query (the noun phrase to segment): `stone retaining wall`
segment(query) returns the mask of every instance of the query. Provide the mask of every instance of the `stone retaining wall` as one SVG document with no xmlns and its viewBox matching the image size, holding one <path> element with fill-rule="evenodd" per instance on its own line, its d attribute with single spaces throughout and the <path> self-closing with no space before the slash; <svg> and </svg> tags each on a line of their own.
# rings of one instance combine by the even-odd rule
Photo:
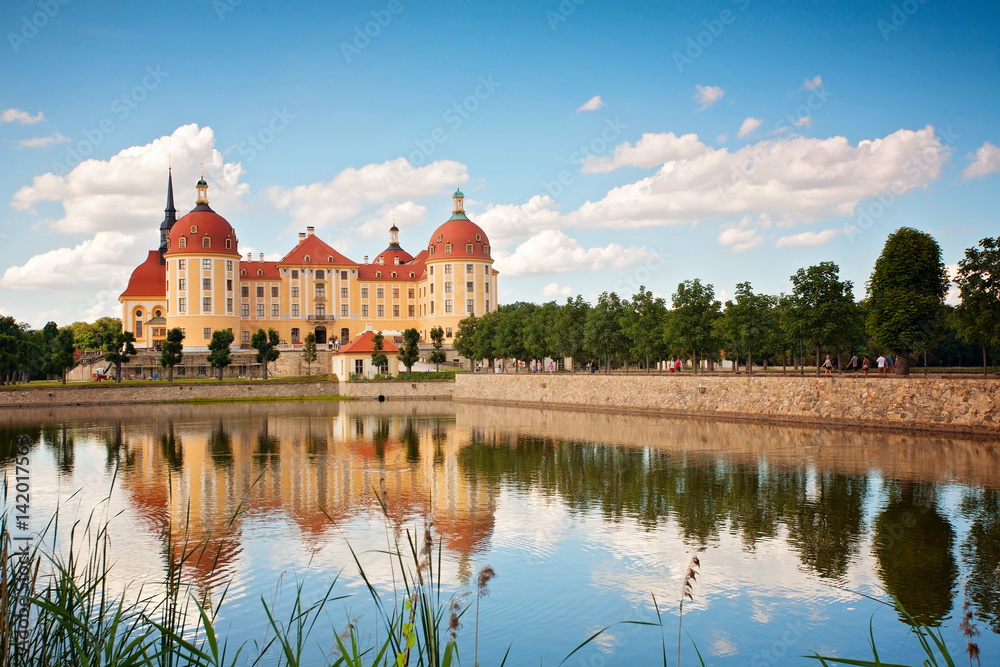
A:
<svg viewBox="0 0 1000 667">
<path fill-rule="evenodd" d="M 125 385 L 121 386 L 111 383 L 99 386 L 9 390 L 0 391 L 0 408 L 78 405 L 98 405 L 165 402 L 198 399 L 208 399 L 285 398 L 335 396 L 340 394 L 338 383 L 325 381 L 285 383 L 255 381 L 243 383 L 222 383 L 186 384 L 159 382 L 150 382 L 148 386 Z"/>
<path fill-rule="evenodd" d="M 340 384 L 340 392 L 342 396 L 354 398 L 360 400 L 378 400 L 380 396 L 387 400 L 452 400 L 456 386 L 454 381 L 439 381 L 407 382 L 403 381 L 381 382 L 341 382 Z"/>
<path fill-rule="evenodd" d="M 514 405 L 551 406 L 633 412 L 648 412 L 683 416 L 714 415 L 730 418 L 772 419 L 846 424 L 857 423 L 881 424 L 888 427 L 942 429 L 961 431 L 997 432 L 1000 428 L 999 381 L 991 379 L 907 378 L 842 375 L 828 377 L 762 376 L 641 375 L 564 374 L 463 374 L 456 376 L 456 400 Z"/>
</svg>

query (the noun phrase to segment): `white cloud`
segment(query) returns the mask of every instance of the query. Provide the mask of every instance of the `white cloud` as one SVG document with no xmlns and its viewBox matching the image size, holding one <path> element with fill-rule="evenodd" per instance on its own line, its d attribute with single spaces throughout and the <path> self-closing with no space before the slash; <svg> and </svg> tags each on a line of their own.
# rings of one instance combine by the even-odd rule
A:
<svg viewBox="0 0 1000 667">
<path fill-rule="evenodd" d="M 561 226 L 561 217 L 556 203 L 549 195 L 534 195 L 527 203 L 519 205 L 511 204 L 493 205 L 480 214 L 472 216 L 474 220 L 483 228 L 494 247 L 498 248 L 516 239 L 521 238 L 545 229 L 551 229 Z"/>
<path fill-rule="evenodd" d="M 742 138 L 754 132 L 761 124 L 763 120 L 755 118 L 747 117 L 743 122 L 738 132 L 738 137 Z"/>
<path fill-rule="evenodd" d="M 53 144 L 70 142 L 71 140 L 58 132 L 56 132 L 51 135 L 20 140 L 16 142 L 19 145 L 30 148 L 45 147 Z"/>
<path fill-rule="evenodd" d="M 135 237 L 115 231 L 97 232 L 94 237 L 71 248 L 59 248 L 29 258 L 23 265 L 8 267 L 0 281 L 0 286 L 11 289 L 33 289 L 76 288 L 82 284 L 95 285 L 109 285 L 109 280 L 116 284 L 134 268 L 123 261 L 133 259 L 125 252 L 135 245 Z"/>
<path fill-rule="evenodd" d="M 690 159 L 705 152 L 706 146 L 698 138 L 697 134 L 689 133 L 679 137 L 671 131 L 667 133 L 644 133 L 634 146 L 629 141 L 616 146 L 611 157 L 602 157 L 588 156 L 581 170 L 584 173 L 596 173 L 607 172 L 625 166 L 634 166 L 649 168 L 673 161 Z"/>
<path fill-rule="evenodd" d="M 129 231 L 141 224 L 147 229 L 162 219 L 165 200 L 168 155 L 172 155 L 175 197 L 180 214 L 187 213 L 186 202 L 194 203 L 194 187 L 201 163 L 210 186 L 209 199 L 218 210 L 226 211 L 242 206 L 239 199 L 249 191 L 249 185 L 239 182 L 244 170 L 239 163 L 225 163 L 221 153 L 215 149 L 215 135 L 211 128 L 189 124 L 178 128 L 170 135 L 163 136 L 145 145 L 126 148 L 106 160 L 87 159 L 63 175 L 50 172 L 34 178 L 31 186 L 23 186 L 14 195 L 10 205 L 16 209 L 34 212 L 33 205 L 45 201 L 56 201 L 62 204 L 65 216 L 49 224 L 56 230 L 65 233 L 91 233 L 110 230 Z"/>
<path fill-rule="evenodd" d="M 854 230 L 853 226 L 841 229 L 831 229 L 823 230 L 818 232 L 808 231 L 793 235 L 781 237 L 776 242 L 776 247 L 787 247 L 792 248 L 821 246 L 826 244 L 838 235 L 844 235 L 849 233 Z"/>
<path fill-rule="evenodd" d="M 561 297 L 570 297 L 573 293 L 572 288 L 569 286 L 560 287 L 557 282 L 552 282 L 543 287 L 541 291 L 542 297 L 550 299 Z"/>
<path fill-rule="evenodd" d="M 357 230 L 358 236 L 366 238 L 383 237 L 388 243 L 390 227 L 394 224 L 400 229 L 401 244 L 404 248 L 408 245 L 403 241 L 405 232 L 423 222 L 427 218 L 428 208 L 410 201 L 399 203 L 388 203 L 381 207 L 374 217 L 370 218 L 361 224 Z"/>
<path fill-rule="evenodd" d="M 813 122 L 812 116 L 804 116 L 799 118 L 795 122 L 796 127 L 811 127 Z"/>
<path fill-rule="evenodd" d="M 379 164 L 369 164 L 359 169 L 345 168 L 330 181 L 285 188 L 276 186 L 266 189 L 266 194 L 277 209 L 288 210 L 295 224 L 320 227 L 346 220 L 361 212 L 364 206 L 406 199 L 413 199 L 436 194 L 467 178 L 467 167 L 461 163 L 449 160 L 441 160 L 422 167 L 415 167 L 402 157 Z"/>
<path fill-rule="evenodd" d="M 558 230 L 545 230 L 536 234 L 519 245 L 513 253 L 499 251 L 494 253 L 495 267 L 503 274 L 508 277 L 569 272 L 574 271 L 621 270 L 639 261 L 652 258 L 654 254 L 644 247 L 634 247 L 625 248 L 614 242 L 603 248 L 598 247 L 585 249 L 577 241 Z"/>
<path fill-rule="evenodd" d="M 820 75 L 818 75 L 812 79 L 805 79 L 802 88 L 805 90 L 814 90 L 819 89 L 822 85 L 822 79 Z"/>
<path fill-rule="evenodd" d="M 692 98 L 699 103 L 701 110 L 707 109 L 724 97 L 725 92 L 721 87 L 696 85 L 697 94 Z"/>
<path fill-rule="evenodd" d="M 606 106 L 600 95 L 598 95 L 593 97 L 585 103 L 575 110 L 578 112 L 585 111 L 593 111 Z"/>
<path fill-rule="evenodd" d="M 727 141 L 727 136 L 725 133 L 721 133 L 723 134 L 718 135 L 716 141 L 721 144 L 725 144 Z"/>
<path fill-rule="evenodd" d="M 744 252 L 757 247 L 763 243 L 764 238 L 758 229 L 754 228 L 752 219 L 747 215 L 737 223 L 728 223 L 723 226 L 717 240 L 719 244 L 729 248 L 729 252 L 734 254 Z M 770 220 L 765 217 L 757 221 L 761 226 L 770 227 Z"/>
<path fill-rule="evenodd" d="M 17 122 L 21 124 L 34 124 L 44 120 L 44 114 L 40 111 L 34 116 L 27 112 L 16 108 L 9 108 L 0 113 L 0 122 Z"/>
<path fill-rule="evenodd" d="M 586 201 L 578 210 L 564 215 L 564 224 L 585 227 L 635 228 L 766 213 L 776 218 L 792 218 L 807 221 L 851 215 L 860 201 L 889 189 L 898 196 L 914 188 L 926 186 L 938 177 L 949 152 L 936 135 L 931 125 L 918 131 L 900 130 L 880 139 L 862 141 L 853 147 L 845 137 L 817 138 L 795 137 L 767 140 L 731 152 L 726 148 L 704 147 L 697 156 L 684 160 L 666 162 L 654 175 L 614 188 L 597 202 Z"/>
<path fill-rule="evenodd" d="M 958 263 L 945 265 L 945 267 L 950 283 L 948 291 L 945 297 L 945 303 L 951 306 L 957 306 L 961 304 L 961 291 L 959 287 L 956 283 L 958 276 Z"/>
<path fill-rule="evenodd" d="M 1000 171 L 1000 148 L 987 141 L 978 149 L 975 155 L 969 154 L 966 158 L 973 161 L 962 173 L 962 176 L 967 179 L 983 177 L 991 173 Z"/>
</svg>

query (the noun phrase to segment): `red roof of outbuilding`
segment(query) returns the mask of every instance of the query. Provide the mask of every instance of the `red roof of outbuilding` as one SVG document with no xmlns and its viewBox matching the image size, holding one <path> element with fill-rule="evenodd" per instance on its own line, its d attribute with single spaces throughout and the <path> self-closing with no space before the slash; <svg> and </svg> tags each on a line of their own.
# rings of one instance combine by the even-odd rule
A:
<svg viewBox="0 0 1000 667">
<path fill-rule="evenodd" d="M 148 252 L 147 259 L 133 271 L 126 288 L 119 298 L 128 297 L 134 298 L 139 297 L 157 297 L 164 298 L 166 294 L 166 267 L 161 261 L 160 254 L 156 249 Z"/>
<path fill-rule="evenodd" d="M 361 353 L 367 353 L 369 354 L 374 352 L 374 331 L 366 331 L 349 343 L 340 347 L 336 354 Z M 388 339 L 384 339 L 382 352 L 387 354 L 398 352 L 400 348 Z"/>
<path fill-rule="evenodd" d="M 298 243 L 278 264 L 303 264 L 320 265 L 357 266 L 357 263 L 337 251 L 318 237 L 314 235 L 309 235 Z M 310 261 L 305 261 L 308 255 Z"/>
<path fill-rule="evenodd" d="M 170 228 L 167 255 L 186 253 L 203 254 L 207 253 L 239 256 L 238 243 L 234 229 L 227 220 L 209 208 L 207 204 L 200 203 L 190 212 L 181 218 Z M 203 245 L 203 240 L 206 236 L 211 239 L 209 248 Z M 180 247 L 180 238 L 186 238 L 184 249 Z M 226 248 L 226 239 L 231 241 L 230 248 Z"/>
</svg>

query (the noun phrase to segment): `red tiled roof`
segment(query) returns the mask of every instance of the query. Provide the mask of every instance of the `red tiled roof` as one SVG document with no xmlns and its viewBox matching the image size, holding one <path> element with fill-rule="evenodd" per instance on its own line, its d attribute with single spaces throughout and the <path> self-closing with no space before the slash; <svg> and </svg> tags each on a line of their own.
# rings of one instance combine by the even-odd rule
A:
<svg viewBox="0 0 1000 667">
<path fill-rule="evenodd" d="M 428 248 L 434 247 L 434 254 L 429 258 L 435 260 L 476 258 L 480 259 L 490 259 L 490 251 L 484 251 L 484 247 L 489 248 L 489 241 L 484 231 L 478 225 L 467 219 L 460 219 L 452 218 L 442 225 L 432 234 Z M 472 244 L 472 253 L 465 252 L 467 244 Z M 453 246 L 450 254 L 446 253 L 446 247 L 449 243 Z"/>
<path fill-rule="evenodd" d="M 366 331 L 349 343 L 340 347 L 336 354 L 363 354 L 365 353 L 370 354 L 374 352 L 374 331 Z M 383 341 L 383 348 L 382 352 L 386 354 L 399 352 L 399 348 L 386 337 Z"/>
<path fill-rule="evenodd" d="M 239 264 L 241 278 L 249 280 L 280 280 L 280 276 L 277 261 L 251 261 L 241 260 Z"/>
<path fill-rule="evenodd" d="M 316 265 L 357 266 L 357 263 L 337 251 L 318 237 L 313 234 L 300 241 L 284 258 L 277 263 L 284 265 L 289 264 L 303 265 L 301 264 Z M 305 261 L 308 255 L 310 261 Z"/>
<path fill-rule="evenodd" d="M 426 272 L 425 260 L 427 256 L 427 250 L 422 250 L 412 261 L 398 265 L 388 263 L 384 265 L 374 264 L 363 264 L 358 267 L 358 276 L 360 280 L 375 281 L 402 281 L 407 282 L 419 280 Z M 396 278 L 391 277 L 393 272 L 397 274 Z M 414 277 L 409 277 L 412 272 Z M 380 277 L 375 273 L 381 273 Z"/>
<path fill-rule="evenodd" d="M 166 269 L 165 264 L 161 264 L 159 253 L 156 249 L 148 252 L 147 259 L 132 272 L 126 289 L 119 298 L 128 297 L 134 298 L 141 297 L 153 297 L 166 298 Z"/>
<path fill-rule="evenodd" d="M 175 222 L 170 230 L 167 255 L 185 253 L 204 254 L 208 253 L 239 256 L 238 241 L 234 230 L 227 220 L 209 208 L 207 204 L 199 204 L 196 208 Z M 210 246 L 205 248 L 202 241 L 206 236 L 210 238 Z M 186 239 L 184 248 L 179 247 L 181 237 Z M 227 239 L 231 241 L 231 247 L 227 249 L 225 244 Z"/>
</svg>

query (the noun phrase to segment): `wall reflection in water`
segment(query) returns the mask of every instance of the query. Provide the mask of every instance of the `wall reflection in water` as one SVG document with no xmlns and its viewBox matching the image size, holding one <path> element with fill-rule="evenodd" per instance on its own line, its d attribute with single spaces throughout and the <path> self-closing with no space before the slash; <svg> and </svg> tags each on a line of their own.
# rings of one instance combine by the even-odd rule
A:
<svg viewBox="0 0 1000 667">
<path fill-rule="evenodd" d="M 869 553 L 879 582 L 922 622 L 936 626 L 951 615 L 963 572 L 980 619 L 1000 633 L 1000 447 L 984 440 L 880 432 L 876 427 L 829 429 L 430 403 L 307 403 L 301 404 L 162 406 L 16 411 L 0 417 L 0 440 L 8 457 L 15 435 L 27 432 L 37 443 L 34 456 L 50 457 L 56 478 L 73 478 L 81 443 L 101 448 L 105 474 L 114 470 L 129 507 L 158 536 L 170 532 L 209 546 L 192 560 L 194 578 L 205 587 L 231 578 L 245 546 L 242 533 L 247 522 L 279 515 L 294 523 L 303 541 L 321 546 L 339 523 L 380 512 L 376 491 L 381 488 L 389 501 L 390 524 L 397 529 L 415 517 L 431 518 L 460 576 L 468 577 L 475 556 L 489 550 L 496 525 L 498 502 L 509 492 L 529 493 L 559 501 L 574 516 L 598 516 L 609 522 L 633 521 L 639 530 L 653 533 L 673 524 L 689 550 L 735 535 L 743 552 L 752 554 L 762 542 L 782 541 L 806 571 L 835 585 L 848 585 L 852 568 Z"/>
</svg>

